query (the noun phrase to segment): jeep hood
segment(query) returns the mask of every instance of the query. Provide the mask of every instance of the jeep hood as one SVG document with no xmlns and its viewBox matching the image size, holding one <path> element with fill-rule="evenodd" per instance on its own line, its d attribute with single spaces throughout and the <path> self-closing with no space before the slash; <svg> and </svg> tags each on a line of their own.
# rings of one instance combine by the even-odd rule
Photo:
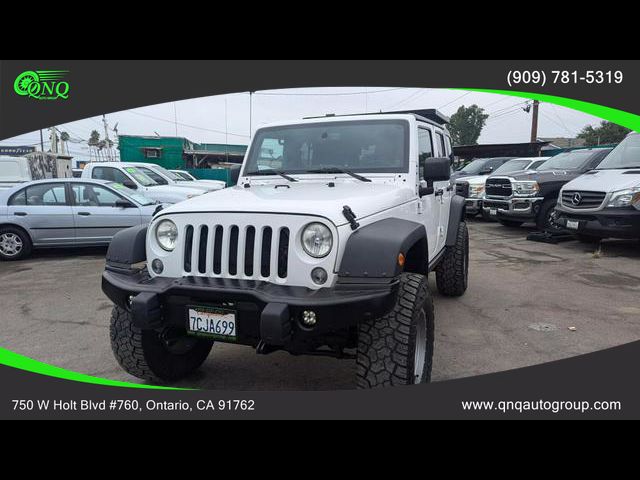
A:
<svg viewBox="0 0 640 480">
<path fill-rule="evenodd" d="M 164 214 L 192 212 L 248 212 L 278 214 L 299 214 L 320 216 L 330 219 L 336 226 L 348 223 L 342 214 L 343 206 L 348 205 L 359 219 L 409 201 L 415 196 L 410 187 L 402 188 L 396 186 L 383 184 L 345 181 L 335 182 L 333 187 L 328 186 L 330 182 L 301 182 L 273 183 L 258 185 L 254 184 L 249 188 L 237 186 L 209 193 L 180 203 L 163 210 Z"/>
<path fill-rule="evenodd" d="M 564 189 L 593 191 L 610 192 L 632 188 L 640 185 L 640 169 L 622 169 L 618 170 L 596 170 L 591 173 L 585 174 L 573 180 L 565 185 Z"/>
</svg>

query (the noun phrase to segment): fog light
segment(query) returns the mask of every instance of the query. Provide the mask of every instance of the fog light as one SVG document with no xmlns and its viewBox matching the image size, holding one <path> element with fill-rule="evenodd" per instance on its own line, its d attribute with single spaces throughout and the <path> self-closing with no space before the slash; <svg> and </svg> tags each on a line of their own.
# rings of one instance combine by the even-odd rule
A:
<svg viewBox="0 0 640 480">
<path fill-rule="evenodd" d="M 312 280 L 315 284 L 320 285 L 324 284 L 327 280 L 328 276 L 327 272 L 322 268 L 321 267 L 317 267 L 312 270 L 311 275 Z"/>
<path fill-rule="evenodd" d="M 134 297 L 133 295 L 129 295 L 127 299 L 127 303 L 129 307 L 131 307 L 134 299 Z"/>
<path fill-rule="evenodd" d="M 308 326 L 312 326 L 316 324 L 316 316 L 315 312 L 311 311 L 304 311 L 302 315 L 302 320 L 304 325 Z"/>
<path fill-rule="evenodd" d="M 163 263 L 160 259 L 154 259 L 152 262 L 152 269 L 156 274 L 160 274 L 162 273 L 164 268 Z"/>
</svg>

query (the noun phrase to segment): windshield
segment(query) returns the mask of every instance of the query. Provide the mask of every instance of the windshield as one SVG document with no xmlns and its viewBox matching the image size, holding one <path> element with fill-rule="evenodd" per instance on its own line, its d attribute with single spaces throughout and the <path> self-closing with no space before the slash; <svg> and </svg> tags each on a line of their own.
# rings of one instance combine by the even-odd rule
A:
<svg viewBox="0 0 640 480">
<path fill-rule="evenodd" d="M 176 181 L 194 181 L 194 178 L 190 176 L 191 175 L 186 172 L 179 171 L 173 172 L 174 173 L 180 177 L 180 179 L 176 179 Z"/>
<path fill-rule="evenodd" d="M 166 177 L 174 181 L 180 181 L 184 180 L 178 175 L 158 165 L 154 165 L 153 170 L 159 172 Z"/>
<path fill-rule="evenodd" d="M 138 169 L 134 167 L 125 167 L 125 171 L 133 177 L 137 182 L 146 187 L 159 185 L 158 183 Z"/>
<path fill-rule="evenodd" d="M 634 134 L 627 137 L 616 147 L 608 154 L 598 167 L 598 169 L 615 169 L 636 168 L 640 168 L 640 135 Z"/>
<path fill-rule="evenodd" d="M 310 173 L 310 171 L 325 169 L 340 169 L 354 172 L 407 173 L 409 169 L 408 147 L 409 131 L 407 122 L 400 120 L 372 120 L 366 121 L 332 122 L 268 128 L 260 130 L 253 141 L 248 159 L 243 171 L 243 175 L 274 175 L 275 171 L 292 174 Z"/>
<path fill-rule="evenodd" d="M 113 182 L 109 182 L 107 185 L 116 190 L 121 194 L 138 204 L 142 206 L 146 206 L 150 205 L 158 203 L 148 198 L 143 195 L 136 192 L 126 187 L 121 184 Z"/>
<path fill-rule="evenodd" d="M 579 170 L 585 166 L 594 154 L 594 151 L 590 150 L 577 150 L 575 151 L 561 153 L 546 161 L 541 168 L 537 170 Z"/>
<path fill-rule="evenodd" d="M 505 163 L 501 166 L 495 170 L 494 170 L 492 174 L 501 174 L 514 172 L 518 171 L 525 170 L 531 161 L 526 159 L 521 160 L 512 160 Z"/>
<path fill-rule="evenodd" d="M 464 172 L 470 175 L 476 175 L 488 165 L 491 159 L 478 159 L 472 161 L 461 169 L 458 171 Z"/>
</svg>

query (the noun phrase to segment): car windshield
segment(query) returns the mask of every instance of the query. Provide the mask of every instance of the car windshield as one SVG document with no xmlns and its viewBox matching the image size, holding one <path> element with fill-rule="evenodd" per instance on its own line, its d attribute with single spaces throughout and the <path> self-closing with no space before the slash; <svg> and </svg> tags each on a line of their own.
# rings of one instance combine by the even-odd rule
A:
<svg viewBox="0 0 640 480">
<path fill-rule="evenodd" d="M 640 168 L 640 135 L 634 134 L 627 137 L 606 156 L 597 169 L 615 169 L 636 168 Z"/>
<path fill-rule="evenodd" d="M 585 166 L 594 154 L 594 151 L 590 150 L 577 150 L 558 154 L 547 161 L 537 170 L 579 170 Z"/>
<path fill-rule="evenodd" d="M 525 170 L 531 161 L 527 159 L 515 159 L 517 160 L 512 160 L 505 163 L 492 172 L 492 174 L 502 174 Z"/>
<path fill-rule="evenodd" d="M 133 177 L 137 182 L 146 187 L 159 185 L 158 183 L 138 169 L 134 167 L 124 167 L 125 171 Z"/>
<path fill-rule="evenodd" d="M 144 206 L 152 205 L 158 202 L 148 198 L 143 195 L 120 184 L 115 182 L 109 182 L 107 185 L 126 197 L 139 205 Z"/>
<path fill-rule="evenodd" d="M 401 120 L 363 120 L 365 121 L 331 122 L 267 128 L 258 131 L 252 145 L 244 170 L 244 175 L 276 175 L 280 173 L 294 174 L 311 173 L 321 171 L 336 173 L 338 169 L 351 172 L 390 173 L 407 173 L 409 169 L 409 158 L 408 154 L 409 134 L 408 122 Z"/>
<path fill-rule="evenodd" d="M 174 181 L 184 181 L 182 180 L 184 179 L 175 173 L 168 170 L 163 167 L 157 165 L 153 165 L 153 170 L 159 172 L 167 178 L 168 178 Z"/>
<path fill-rule="evenodd" d="M 175 179 L 178 181 L 194 181 L 194 177 L 193 179 L 187 172 L 186 172 L 177 171 L 172 173 L 175 173 L 178 177 L 179 175 L 180 179 Z"/>
<path fill-rule="evenodd" d="M 458 171 L 466 173 L 470 175 L 475 175 L 485 168 L 485 167 L 489 163 L 490 159 L 476 159 L 471 162 Z"/>
</svg>

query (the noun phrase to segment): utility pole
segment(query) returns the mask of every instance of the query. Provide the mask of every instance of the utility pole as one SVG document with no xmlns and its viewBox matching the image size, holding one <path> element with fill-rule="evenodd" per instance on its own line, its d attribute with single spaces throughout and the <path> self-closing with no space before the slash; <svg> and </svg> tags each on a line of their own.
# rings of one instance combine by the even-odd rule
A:
<svg viewBox="0 0 640 480">
<path fill-rule="evenodd" d="M 106 117 L 103 113 L 103 122 L 105 134 L 105 139 L 106 155 L 105 155 L 110 162 L 111 160 L 111 151 L 109 135 L 108 130 L 108 123 L 106 119 Z"/>
<path fill-rule="evenodd" d="M 538 122 L 539 104 L 539 100 L 534 100 L 533 105 L 532 123 L 531 130 L 531 143 L 535 143 L 537 141 L 538 133 Z"/>
<path fill-rule="evenodd" d="M 41 151 L 44 152 L 44 148 L 43 135 L 42 129 L 40 129 L 40 139 Z"/>
<path fill-rule="evenodd" d="M 59 153 L 58 152 L 58 143 L 57 130 L 55 126 L 50 128 L 51 134 L 50 133 L 51 143 L 51 152 L 55 154 Z"/>
</svg>

